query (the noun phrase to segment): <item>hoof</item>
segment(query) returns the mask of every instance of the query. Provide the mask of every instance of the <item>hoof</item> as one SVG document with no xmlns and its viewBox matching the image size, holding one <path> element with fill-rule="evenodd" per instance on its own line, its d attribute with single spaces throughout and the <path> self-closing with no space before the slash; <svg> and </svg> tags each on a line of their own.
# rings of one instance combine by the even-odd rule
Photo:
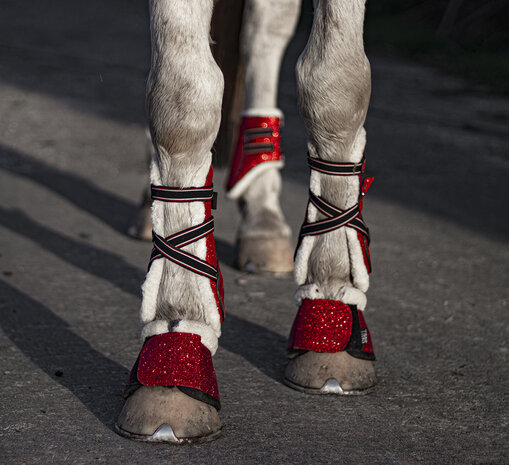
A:
<svg viewBox="0 0 509 465">
<path fill-rule="evenodd" d="M 152 241 L 152 229 L 151 210 L 150 206 L 142 205 L 139 210 L 138 216 L 134 225 L 130 226 L 128 230 L 128 234 L 132 237 L 142 240 L 147 241 Z"/>
<path fill-rule="evenodd" d="M 278 274 L 285 274 L 293 272 L 293 248 L 289 238 L 285 237 L 269 238 L 253 238 L 247 237 L 245 238 L 239 238 L 237 242 L 237 262 L 239 269 L 251 272 L 266 272 Z"/>
<path fill-rule="evenodd" d="M 324 353 L 309 351 L 290 360 L 286 369 L 284 381 L 288 386 L 300 391 L 312 394 L 356 395 L 365 394 L 371 391 L 378 381 L 372 361 L 364 360 L 353 357 L 344 351 L 336 353 Z"/>
<path fill-rule="evenodd" d="M 206 442 L 217 438 L 221 432 L 221 423 L 216 409 L 210 405 L 195 399 L 185 394 L 176 387 L 150 387 L 142 386 L 131 395 L 126 401 L 115 425 L 116 430 L 120 435 L 133 440 L 148 442 L 161 442 L 177 444 Z"/>
</svg>

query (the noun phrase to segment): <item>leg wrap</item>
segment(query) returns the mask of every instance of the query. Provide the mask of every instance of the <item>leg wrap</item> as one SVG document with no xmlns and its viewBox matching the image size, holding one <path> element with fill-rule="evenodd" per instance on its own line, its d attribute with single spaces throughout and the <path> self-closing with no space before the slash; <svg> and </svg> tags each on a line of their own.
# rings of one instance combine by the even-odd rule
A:
<svg viewBox="0 0 509 465">
<path fill-rule="evenodd" d="M 303 238 L 307 236 L 313 236 L 323 234 L 345 226 L 356 230 L 363 254 L 364 262 L 368 272 L 371 273 L 371 267 L 370 256 L 368 247 L 370 239 L 369 230 L 362 218 L 363 197 L 367 192 L 373 181 L 374 177 L 367 177 L 361 185 L 358 203 L 344 211 L 327 202 L 322 197 L 315 195 L 310 189 L 309 194 L 309 203 L 313 205 L 318 211 L 327 218 L 314 222 L 305 221 L 300 230 L 298 249 Z M 366 162 L 364 157 L 359 163 L 339 163 L 308 157 L 308 162 L 310 169 L 325 174 L 336 176 L 346 176 L 359 175 L 359 180 L 365 169 Z"/>
<path fill-rule="evenodd" d="M 231 164 L 231 168 L 227 183 L 227 194 L 229 198 L 236 199 L 240 198 L 254 179 L 266 170 L 273 168 L 282 168 L 284 163 L 283 156 L 280 146 L 280 117 L 243 116 L 241 123 L 235 153 Z"/>
</svg>

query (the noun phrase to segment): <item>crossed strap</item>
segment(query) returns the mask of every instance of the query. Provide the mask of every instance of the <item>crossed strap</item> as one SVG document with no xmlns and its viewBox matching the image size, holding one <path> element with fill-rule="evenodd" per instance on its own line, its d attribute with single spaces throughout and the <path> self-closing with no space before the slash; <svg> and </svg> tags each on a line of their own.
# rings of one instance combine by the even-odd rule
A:
<svg viewBox="0 0 509 465">
<path fill-rule="evenodd" d="M 306 221 L 302 226 L 300 232 L 300 239 L 306 236 L 323 234 L 340 228 L 344 226 L 350 227 L 355 229 L 364 236 L 369 244 L 369 230 L 361 216 L 362 204 L 362 199 L 371 185 L 373 178 L 369 177 L 364 180 L 360 190 L 359 202 L 347 210 L 342 210 L 326 201 L 322 197 L 315 195 L 310 189 L 309 194 L 309 201 L 327 218 L 322 220 L 310 223 Z M 359 163 L 341 163 L 308 157 L 308 164 L 311 169 L 321 173 L 336 176 L 349 176 L 356 175 L 361 176 L 365 169 L 366 162 L 364 157 Z"/>
<path fill-rule="evenodd" d="M 154 261 L 163 257 L 195 273 L 206 277 L 215 282 L 219 280 L 219 274 L 217 266 L 213 266 L 201 259 L 181 249 L 184 247 L 206 236 L 214 231 L 214 221 L 212 215 L 201 223 L 166 237 L 162 237 L 153 230 L 153 241 L 154 245 L 148 266 L 149 270 Z M 216 194 L 213 190 L 213 185 L 196 188 L 195 187 L 183 188 L 174 188 L 162 186 L 157 186 L 151 185 L 152 199 L 167 202 L 194 202 L 199 201 L 203 202 L 208 201 L 212 203 L 211 207 L 215 209 L 215 204 Z"/>
</svg>

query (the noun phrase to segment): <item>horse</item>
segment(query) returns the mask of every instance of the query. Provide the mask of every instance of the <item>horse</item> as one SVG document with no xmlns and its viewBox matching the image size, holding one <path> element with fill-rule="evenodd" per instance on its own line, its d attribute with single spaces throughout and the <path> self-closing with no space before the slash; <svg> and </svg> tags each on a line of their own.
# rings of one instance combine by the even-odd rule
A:
<svg viewBox="0 0 509 465">
<path fill-rule="evenodd" d="M 360 394 L 368 392 L 377 384 L 372 339 L 363 316 L 371 269 L 369 249 L 369 231 L 362 217 L 363 200 L 373 178 L 364 177 L 366 133 L 364 127 L 371 91 L 370 66 L 363 47 L 364 0 L 314 0 L 314 18 L 308 42 L 296 65 L 299 110 L 308 132 L 309 199 L 294 256 L 291 244 L 291 232 L 280 206 L 282 154 L 280 145 L 283 114 L 277 106 L 278 79 L 283 53 L 294 32 L 300 12 L 300 0 L 246 0 L 239 40 L 245 95 L 227 186 L 227 196 L 238 201 L 242 214 L 237 243 L 239 267 L 270 273 L 293 273 L 298 287 L 295 298 L 298 308 L 288 342 L 289 361 L 283 379 L 289 387 L 311 394 Z M 224 77 L 211 52 L 210 33 L 214 0 L 150 0 L 151 63 L 146 96 L 150 133 L 154 149 L 150 170 L 154 245 L 142 291 L 140 315 L 143 324 L 141 351 L 132 369 L 124 393 L 125 403 L 115 425 L 118 433 L 127 438 L 149 442 L 194 443 L 213 440 L 221 433 L 220 400 L 212 358 L 216 351 L 225 313 L 223 283 L 215 249 L 212 211 L 217 203 L 213 185 L 212 148 L 220 127 Z"/>
</svg>

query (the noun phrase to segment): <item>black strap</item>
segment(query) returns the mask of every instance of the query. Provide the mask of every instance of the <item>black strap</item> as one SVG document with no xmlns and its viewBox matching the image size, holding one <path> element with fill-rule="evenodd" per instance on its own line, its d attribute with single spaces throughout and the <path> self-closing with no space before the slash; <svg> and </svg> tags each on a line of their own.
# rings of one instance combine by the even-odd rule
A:
<svg viewBox="0 0 509 465">
<path fill-rule="evenodd" d="M 162 237 L 153 230 L 153 241 L 154 245 L 149 263 L 149 269 L 154 261 L 163 257 L 195 273 L 208 278 L 216 283 L 219 278 L 219 274 L 217 266 L 212 266 L 207 262 L 181 249 L 184 247 L 206 236 L 214 231 L 214 221 L 212 215 L 203 222 L 166 237 Z M 151 185 L 152 199 L 168 202 L 180 202 L 211 201 L 213 208 L 216 196 L 212 185 L 203 187 L 176 188 L 163 186 L 157 186 Z"/>
<path fill-rule="evenodd" d="M 182 202 L 211 201 L 215 203 L 216 194 L 213 189 L 213 185 L 201 187 L 175 188 L 171 187 L 151 185 L 151 191 L 152 199 L 169 202 Z"/>
<path fill-rule="evenodd" d="M 369 240 L 369 229 L 362 218 L 360 213 L 359 204 L 355 205 L 349 209 L 344 211 L 327 202 L 322 198 L 313 194 L 310 190 L 310 202 L 322 213 L 328 218 L 326 219 L 312 223 L 307 223 L 302 226 L 301 233 L 302 236 L 322 234 L 339 228 L 343 226 L 351 227 L 361 232 Z"/>
<path fill-rule="evenodd" d="M 362 218 L 359 203 L 346 210 L 342 210 L 329 203 L 309 190 L 309 201 L 327 218 L 313 223 L 306 222 L 302 225 L 299 236 L 299 240 L 306 236 L 323 234 L 340 228 L 344 226 L 353 228 L 360 232 L 366 239 L 369 245 L 369 230 Z M 317 158 L 311 158 L 308 154 L 308 164 L 311 169 L 321 173 L 336 176 L 347 176 L 356 175 L 360 176 L 365 171 L 365 157 L 359 163 L 343 163 L 328 161 Z"/>
<path fill-rule="evenodd" d="M 308 164 L 311 169 L 320 172 L 324 174 L 344 176 L 359 175 L 363 173 L 365 169 L 365 157 L 363 157 L 361 161 L 357 163 L 347 163 L 335 162 L 324 160 L 317 158 L 313 158 L 308 155 Z"/>
</svg>

